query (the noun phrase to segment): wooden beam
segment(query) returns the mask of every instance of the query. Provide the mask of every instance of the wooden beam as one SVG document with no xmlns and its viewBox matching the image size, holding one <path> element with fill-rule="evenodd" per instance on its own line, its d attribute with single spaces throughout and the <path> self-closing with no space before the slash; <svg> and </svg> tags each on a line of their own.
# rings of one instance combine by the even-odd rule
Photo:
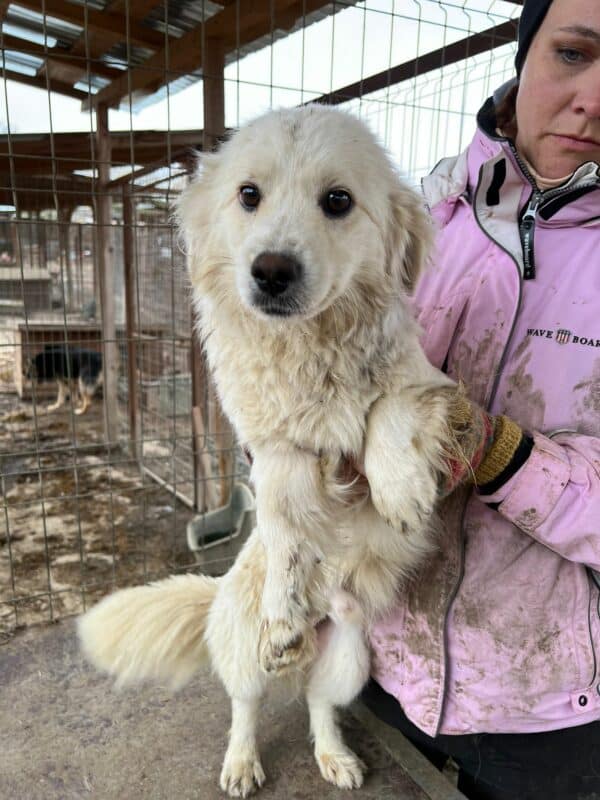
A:
<svg viewBox="0 0 600 800">
<path fill-rule="evenodd" d="M 27 196 L 36 198 L 45 197 L 46 207 L 53 208 L 57 206 L 74 207 L 80 204 L 90 204 L 92 197 L 92 180 L 78 176 L 71 176 L 68 180 L 63 176 L 44 177 L 36 176 L 23 176 L 16 172 L 3 172 L 0 176 L 0 193 L 2 197 L 2 203 L 9 202 L 10 193 L 14 191 L 20 198 Z M 58 194 L 58 201 L 53 200 Z M 34 206 L 38 207 L 39 203 Z"/>
<path fill-rule="evenodd" d="M 55 174 L 63 178 L 73 178 L 72 172 L 91 169 L 98 166 L 97 160 L 93 165 L 90 161 L 89 153 L 86 159 L 72 159 L 62 158 L 53 160 L 49 154 L 46 158 L 29 158 L 24 156 L 13 159 L 16 176 L 23 178 L 49 176 Z M 162 157 L 163 153 L 156 151 L 152 164 L 162 166 L 169 166 L 167 159 Z M 106 188 L 110 191 L 131 180 L 131 173 L 127 173 L 126 179 L 117 183 L 109 182 Z M 0 173 L 7 174 L 9 162 L 8 157 L 0 157 Z M 130 167 L 130 161 L 123 159 L 121 162 L 114 158 L 110 166 L 117 166 Z M 153 166 L 148 173 L 157 167 Z M 186 155 L 182 153 L 181 158 Z"/>
<path fill-rule="evenodd" d="M 72 171 L 88 169 L 95 165 L 91 162 L 93 152 L 91 133 L 53 133 L 51 147 L 49 134 L 16 134 L 11 137 L 11 150 L 15 171 L 18 176 L 39 176 L 56 174 L 72 178 Z M 138 177 L 161 166 L 169 166 L 169 155 L 172 163 L 182 161 L 188 162 L 193 151 L 201 149 L 202 131 L 138 131 L 134 132 L 114 132 L 110 133 L 111 145 L 111 165 L 131 167 L 132 161 L 143 169 L 135 172 Z M 8 137 L 0 134 L 0 175 L 10 172 Z M 131 180 L 133 176 L 131 172 L 121 178 L 109 182 L 107 189 L 112 190 Z M 133 154 L 130 148 L 133 140 Z"/>
<path fill-rule="evenodd" d="M 307 102 L 325 103 L 334 105 L 357 98 L 419 76 L 429 72 L 515 41 L 517 34 L 517 20 L 510 20 L 481 32 L 417 57 L 417 58 L 371 76 Z"/>
<path fill-rule="evenodd" d="M 161 188 L 157 188 L 158 184 L 184 177 L 188 174 L 186 170 L 183 170 L 174 174 L 168 175 L 149 183 L 137 186 L 135 184 L 132 188 L 135 193 L 142 194 L 147 192 L 153 194 L 157 193 L 162 194 L 174 194 L 176 190 L 169 188 L 165 189 Z"/>
<path fill-rule="evenodd" d="M 86 73 L 88 64 L 85 55 L 73 55 L 70 51 L 59 49 L 47 49 L 42 45 L 13 36 L 4 33 L 0 39 L 0 49 L 17 50 L 21 53 L 28 54 L 45 59 L 50 62 L 65 66 L 73 70 Z M 122 71 L 98 60 L 89 60 L 89 66 L 92 74 L 112 80 L 120 76 Z"/>
<path fill-rule="evenodd" d="M 43 11 L 39 0 L 18 0 L 19 5 L 39 13 L 69 22 L 84 28 L 89 32 L 97 32 L 109 37 L 115 42 L 125 41 L 127 29 L 125 16 L 121 13 L 112 13 L 108 11 L 98 11 L 63 0 L 44 0 Z M 165 39 L 164 34 L 142 25 L 134 20 L 129 20 L 128 37 L 131 44 L 152 49 L 163 48 Z"/>
<path fill-rule="evenodd" d="M 84 102 L 89 97 L 87 93 L 73 88 L 72 86 L 63 82 L 50 78 L 47 83 L 46 77 L 28 76 L 12 70 L 0 69 L 0 78 L 12 81 L 37 88 L 47 91 L 49 83 L 52 92 L 77 99 Z"/>
<path fill-rule="evenodd" d="M 111 181 L 108 188 L 112 189 L 130 184 L 134 184 L 136 180 L 144 176 L 153 172 L 158 169 L 170 166 L 167 157 L 164 158 L 137 170 L 131 172 Z M 184 157 L 185 151 L 171 153 L 171 163 L 177 162 Z"/>
<path fill-rule="evenodd" d="M 166 154 L 168 141 L 173 149 L 180 149 L 184 147 L 200 147 L 202 143 L 202 131 L 194 129 L 177 131 L 144 130 L 140 131 L 113 131 L 109 133 L 112 150 L 127 152 L 130 145 L 142 156 L 145 152 L 163 148 Z M 56 156 L 65 155 L 75 158 L 82 154 L 89 159 L 91 145 L 89 132 L 53 133 L 53 148 Z M 30 156 L 47 154 L 49 147 L 49 134 L 15 134 L 11 136 L 12 153 Z M 8 138 L 6 134 L 0 134 L 0 153 L 7 152 L 7 144 Z"/>
</svg>

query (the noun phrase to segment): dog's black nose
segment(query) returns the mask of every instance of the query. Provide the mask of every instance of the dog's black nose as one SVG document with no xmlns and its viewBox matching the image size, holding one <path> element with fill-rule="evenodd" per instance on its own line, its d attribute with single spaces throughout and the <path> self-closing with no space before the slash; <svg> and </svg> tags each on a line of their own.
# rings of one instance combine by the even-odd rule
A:
<svg viewBox="0 0 600 800">
<path fill-rule="evenodd" d="M 255 282 L 262 292 L 274 297 L 279 295 L 286 291 L 290 285 L 299 280 L 302 270 L 301 264 L 292 256 L 275 252 L 263 252 L 256 257 L 251 268 L 251 274 Z"/>
</svg>

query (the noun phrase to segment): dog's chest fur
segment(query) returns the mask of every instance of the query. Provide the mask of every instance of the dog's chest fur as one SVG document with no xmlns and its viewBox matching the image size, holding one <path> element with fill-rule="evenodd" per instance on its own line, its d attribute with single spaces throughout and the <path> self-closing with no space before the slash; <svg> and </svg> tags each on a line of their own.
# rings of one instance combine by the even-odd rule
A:
<svg viewBox="0 0 600 800">
<path fill-rule="evenodd" d="M 201 331 L 209 361 L 223 406 L 244 445 L 260 444 L 270 440 L 285 440 L 305 449 L 335 455 L 360 453 L 364 438 L 366 419 L 370 406 L 393 382 L 405 352 L 406 339 L 399 335 L 399 329 L 405 327 L 409 337 L 414 334 L 403 307 L 340 333 L 336 323 L 312 320 L 303 323 L 261 320 L 248 313 L 240 314 L 239 306 L 225 315 L 223 305 L 216 312 L 207 301 L 201 307 Z"/>
</svg>

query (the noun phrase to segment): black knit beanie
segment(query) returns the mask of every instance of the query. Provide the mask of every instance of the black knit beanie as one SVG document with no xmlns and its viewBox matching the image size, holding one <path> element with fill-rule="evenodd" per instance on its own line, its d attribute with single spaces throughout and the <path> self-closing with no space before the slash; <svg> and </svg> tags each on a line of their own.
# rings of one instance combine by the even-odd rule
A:
<svg viewBox="0 0 600 800">
<path fill-rule="evenodd" d="M 528 50 L 535 35 L 543 21 L 553 0 L 525 0 L 523 10 L 520 18 L 518 30 L 518 47 L 515 60 L 517 75 L 520 75 Z"/>
</svg>

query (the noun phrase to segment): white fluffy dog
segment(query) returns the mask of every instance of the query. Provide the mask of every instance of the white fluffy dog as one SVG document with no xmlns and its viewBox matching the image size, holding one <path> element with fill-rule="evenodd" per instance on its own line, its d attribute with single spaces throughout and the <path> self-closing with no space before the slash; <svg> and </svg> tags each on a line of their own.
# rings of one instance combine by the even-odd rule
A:
<svg viewBox="0 0 600 800">
<path fill-rule="evenodd" d="M 404 298 L 423 266 L 431 228 L 419 196 L 402 183 L 384 151 L 361 121 L 320 105 L 265 115 L 231 137 L 218 153 L 203 157 L 198 178 L 184 193 L 177 212 L 185 237 L 201 335 L 224 409 L 253 458 L 252 477 L 256 490 L 258 526 L 227 575 L 219 579 L 188 575 L 114 594 L 82 617 L 79 629 L 85 651 L 94 663 L 125 682 L 150 677 L 181 686 L 208 656 L 232 699 L 232 726 L 220 786 L 234 796 L 246 796 L 265 780 L 256 743 L 257 709 L 268 681 L 284 673 L 300 680 L 306 689 L 317 762 L 324 777 L 342 788 L 361 785 L 363 765 L 342 742 L 334 707 L 351 702 L 369 676 L 365 630 L 373 618 L 392 607 L 400 582 L 434 546 L 430 523 L 447 454 L 457 448 L 447 420 L 456 386 L 426 360 Z M 363 457 L 369 490 L 349 485 L 344 464 Z"/>
</svg>

